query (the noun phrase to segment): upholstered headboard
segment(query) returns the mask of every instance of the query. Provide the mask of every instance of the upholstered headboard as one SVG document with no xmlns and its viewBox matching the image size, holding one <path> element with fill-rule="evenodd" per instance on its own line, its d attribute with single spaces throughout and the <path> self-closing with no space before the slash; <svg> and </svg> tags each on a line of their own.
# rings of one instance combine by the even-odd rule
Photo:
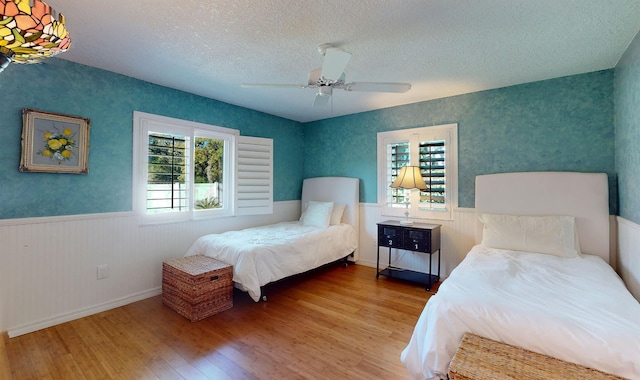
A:
<svg viewBox="0 0 640 380">
<path fill-rule="evenodd" d="M 520 215 L 567 215 L 575 217 L 581 251 L 586 254 L 598 255 L 608 262 L 610 257 L 609 232 L 609 203 L 607 175 L 602 173 L 550 172 L 522 172 L 518 173 L 506 173 L 476 176 L 475 213 L 486 213 Z M 482 224 L 478 221 L 476 225 L 476 242 L 482 241 Z"/>
<path fill-rule="evenodd" d="M 355 228 L 357 234 L 359 235 L 359 179 L 347 177 L 318 177 L 314 178 L 308 178 L 303 181 L 301 204 L 304 205 L 309 201 L 318 201 L 327 202 L 331 201 L 342 204 L 346 204 L 345 210 L 343 215 L 342 222 L 350 224 Z M 354 255 L 354 260 L 358 260 L 358 249 Z"/>
</svg>

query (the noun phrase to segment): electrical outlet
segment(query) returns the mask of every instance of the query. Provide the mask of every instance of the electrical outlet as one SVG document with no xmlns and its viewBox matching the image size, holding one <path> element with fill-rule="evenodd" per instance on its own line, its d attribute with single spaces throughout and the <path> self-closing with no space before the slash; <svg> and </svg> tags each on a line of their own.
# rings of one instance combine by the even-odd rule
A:
<svg viewBox="0 0 640 380">
<path fill-rule="evenodd" d="M 109 268 L 107 264 L 97 265 L 97 279 L 103 279 L 109 277 Z"/>
</svg>

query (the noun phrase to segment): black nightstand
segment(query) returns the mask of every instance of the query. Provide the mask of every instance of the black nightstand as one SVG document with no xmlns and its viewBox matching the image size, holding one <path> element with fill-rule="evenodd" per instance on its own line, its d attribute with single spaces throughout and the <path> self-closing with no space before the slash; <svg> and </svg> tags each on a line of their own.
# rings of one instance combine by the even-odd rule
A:
<svg viewBox="0 0 640 380">
<path fill-rule="evenodd" d="M 403 225 L 398 221 L 389 220 L 384 222 L 378 223 L 377 270 L 376 279 L 381 275 L 389 277 L 421 283 L 426 285 L 426 290 L 430 290 L 432 285 L 436 282 L 440 280 L 440 272 L 441 252 L 440 225 L 432 224 L 415 223 L 411 225 Z M 429 273 L 425 273 L 391 266 L 391 252 L 392 248 L 424 253 L 429 255 Z M 380 247 L 389 247 L 389 260 L 388 267 L 380 271 Z M 432 255 L 437 252 L 438 254 L 438 266 L 437 275 L 432 274 Z"/>
</svg>

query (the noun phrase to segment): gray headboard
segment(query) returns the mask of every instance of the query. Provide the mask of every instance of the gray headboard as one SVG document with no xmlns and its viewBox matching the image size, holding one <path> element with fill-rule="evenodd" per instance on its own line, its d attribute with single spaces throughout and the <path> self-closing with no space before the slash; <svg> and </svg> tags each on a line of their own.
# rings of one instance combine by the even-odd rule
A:
<svg viewBox="0 0 640 380">
<path fill-rule="evenodd" d="M 609 203 L 607 175 L 602 173 L 550 172 L 522 172 L 518 173 L 506 173 L 476 176 L 475 213 L 486 213 L 520 215 L 567 215 L 575 217 L 581 251 L 586 254 L 597 255 L 609 262 L 610 255 L 609 234 Z M 476 241 L 480 242 L 482 238 L 482 224 L 478 221 L 476 225 Z"/>
<path fill-rule="evenodd" d="M 359 237 L 359 179 L 347 177 L 317 177 L 304 179 L 303 184 L 301 201 L 303 205 L 310 201 L 333 202 L 347 205 L 341 222 L 351 224 L 355 229 Z M 358 260 L 358 249 L 354 255 L 354 260 Z"/>
</svg>

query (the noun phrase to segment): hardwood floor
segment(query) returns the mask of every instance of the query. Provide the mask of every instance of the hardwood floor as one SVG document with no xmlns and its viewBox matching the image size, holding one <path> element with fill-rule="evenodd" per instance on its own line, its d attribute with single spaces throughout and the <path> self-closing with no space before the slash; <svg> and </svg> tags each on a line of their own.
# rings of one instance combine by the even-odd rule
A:
<svg viewBox="0 0 640 380">
<path fill-rule="evenodd" d="M 13 379 L 404 379 L 411 378 L 398 357 L 408 342 L 417 319 L 430 295 L 422 286 L 381 277 L 376 281 L 374 268 L 352 265 L 347 268 L 334 266 L 272 286 L 269 290 L 269 302 L 254 303 L 246 293 L 235 291 L 233 308 L 193 324 L 162 304 L 160 296 L 11 339 L 4 335 L 0 344 L 0 376 L 10 373 Z"/>
</svg>

